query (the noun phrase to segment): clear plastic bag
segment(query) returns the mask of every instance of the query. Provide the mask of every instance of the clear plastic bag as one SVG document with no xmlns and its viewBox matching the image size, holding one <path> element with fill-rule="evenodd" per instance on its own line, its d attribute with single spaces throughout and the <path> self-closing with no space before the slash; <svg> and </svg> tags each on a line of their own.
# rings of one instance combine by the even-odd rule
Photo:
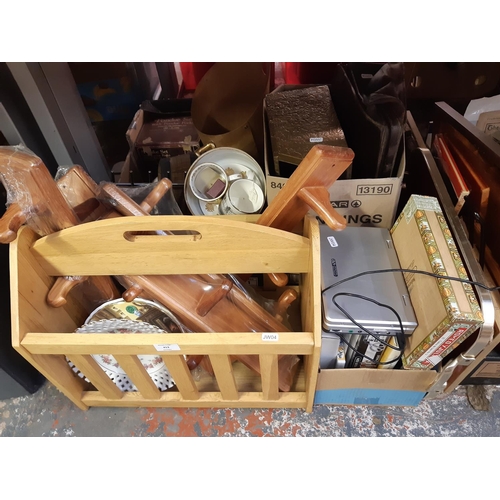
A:
<svg viewBox="0 0 500 500">
<path fill-rule="evenodd" d="M 118 278 L 120 282 L 127 290 L 123 296 L 129 301 L 139 296 L 157 301 L 173 312 L 192 332 L 277 332 L 290 331 L 282 322 L 285 316 L 279 306 L 284 304 L 263 303 L 263 299 L 256 299 L 235 276 L 219 275 L 183 275 L 122 276 Z M 143 208 L 135 202 L 116 186 L 105 182 L 101 187 L 103 197 L 123 215 L 147 215 Z M 282 373 L 287 376 L 279 379 L 281 390 L 290 390 L 292 380 L 290 376 L 294 374 L 298 361 L 297 356 L 281 356 Z M 243 356 L 234 357 L 259 373 L 259 356 Z M 210 372 L 210 368 L 205 359 L 205 366 Z M 170 182 L 163 178 L 160 182 Z M 272 313 L 267 310 L 272 309 Z"/>
<path fill-rule="evenodd" d="M 161 275 L 159 276 L 122 276 L 117 279 L 127 290 L 123 296 L 131 301 L 138 296 L 157 301 L 172 311 L 189 330 L 195 332 L 281 332 L 290 331 L 283 320 L 285 315 L 283 309 L 271 314 L 267 309 L 280 309 L 275 306 L 280 302 L 261 298 L 257 303 L 240 284 L 235 284 L 237 277 L 222 275 Z M 279 385 L 281 390 L 286 391 L 290 390 L 299 360 L 297 356 L 286 355 L 279 358 Z M 232 358 L 238 360 L 260 374 L 259 357 L 255 355 L 237 355 Z M 207 357 L 201 364 L 209 373 L 214 374 Z M 265 301 L 264 307 L 259 303 Z"/>
<path fill-rule="evenodd" d="M 97 186 L 79 166 L 60 167 L 56 184 L 39 158 L 31 153 L 21 152 L 14 148 L 7 157 L 14 157 L 23 164 L 25 184 L 18 184 L 17 169 L 12 169 L 9 159 L 2 171 L 9 193 L 29 212 L 37 203 L 36 197 L 43 203 L 43 190 L 36 181 L 40 178 L 50 197 L 58 200 L 58 206 L 50 205 L 42 218 L 32 217 L 39 235 L 49 234 L 63 228 L 79 224 L 99 214 L 101 218 L 123 215 L 148 215 L 151 211 L 167 215 L 181 213 L 169 189 L 170 180 L 166 179 L 132 190 L 129 194 L 137 199 L 136 203 L 122 190 L 111 184 Z M 138 297 L 155 300 L 173 312 L 188 329 L 194 332 L 275 332 L 290 331 L 286 324 L 284 310 L 279 304 L 259 297 L 234 276 L 220 275 L 158 275 L 154 276 L 122 276 L 116 278 L 126 290 L 124 295 L 129 300 Z M 280 369 L 280 390 L 289 390 L 299 358 L 295 356 L 282 356 L 279 361 Z M 58 288 L 54 289 L 54 304 L 62 305 L 65 301 L 65 294 L 81 281 L 81 277 L 64 277 L 58 279 Z M 116 291 L 110 297 L 103 293 L 104 289 L 92 276 L 84 280 L 80 290 L 90 291 L 89 286 L 94 285 L 96 292 L 91 303 L 95 306 L 116 297 Z M 250 356 L 243 355 L 234 357 L 259 373 L 259 357 L 254 355 Z M 50 224 L 54 214 L 58 214 L 59 206 L 66 207 L 64 223 Z M 112 277 L 100 277 L 96 280 L 105 280 L 105 285 L 112 284 Z M 74 183 L 65 182 L 75 173 Z"/>
<path fill-rule="evenodd" d="M 9 242 L 16 238 L 17 231 L 22 224 L 26 223 L 41 237 L 65 228 L 73 226 L 80 221 L 59 190 L 50 173 L 40 158 L 22 144 L 18 146 L 0 146 L 0 180 L 7 191 L 7 210 L 1 220 L 0 241 Z"/>
<path fill-rule="evenodd" d="M 150 215 L 183 215 L 181 210 L 173 194 L 173 189 L 169 189 L 160 197 L 155 197 L 147 206 L 147 210 Z M 138 186 L 122 186 L 121 189 L 134 201 L 139 204 L 144 203 L 152 194 L 161 181 L 156 181 L 149 184 Z"/>
<path fill-rule="evenodd" d="M 494 96 L 471 100 L 466 109 L 464 116 L 468 121 L 475 125 L 477 125 L 478 120 L 481 114 L 487 112 L 496 111 L 500 110 L 500 95 L 496 95 Z"/>
<path fill-rule="evenodd" d="M 70 205 L 41 159 L 28 149 L 22 146 L 0 147 L 0 179 L 6 189 L 8 209 L 0 221 L 0 242 L 8 243 L 14 240 L 21 225 L 25 223 L 38 235 L 45 236 L 80 223 L 79 217 Z M 111 277 L 92 277 L 70 276 L 57 278 L 47 298 L 47 302 L 54 307 L 62 307 L 66 302 L 66 296 L 74 287 L 78 289 L 74 298 L 86 310 L 93 308 L 103 302 L 117 297 L 119 292 Z M 59 176 L 63 175 L 62 168 Z"/>
<path fill-rule="evenodd" d="M 71 165 L 69 166 L 60 166 L 56 173 L 55 180 L 60 191 L 68 203 L 76 213 L 80 223 L 84 223 L 100 219 L 109 215 L 109 208 L 102 203 L 99 199 L 99 187 L 82 167 L 78 165 Z"/>
</svg>

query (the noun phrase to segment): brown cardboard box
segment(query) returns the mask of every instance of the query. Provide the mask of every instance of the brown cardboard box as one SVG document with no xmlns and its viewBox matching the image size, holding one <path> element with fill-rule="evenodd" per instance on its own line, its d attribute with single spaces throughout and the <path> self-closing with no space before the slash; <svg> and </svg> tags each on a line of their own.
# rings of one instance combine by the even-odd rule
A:
<svg viewBox="0 0 500 500">
<path fill-rule="evenodd" d="M 437 377 L 437 373 L 433 371 L 411 370 L 380 370 L 364 368 L 356 369 L 321 369 L 318 378 L 314 404 L 321 404 L 400 406 L 418 406 Z"/>
<path fill-rule="evenodd" d="M 135 149 L 140 167 L 146 170 L 150 170 L 157 176 L 159 160 L 165 157 L 180 155 L 195 150 L 199 145 L 199 139 L 198 134 L 193 124 L 191 117 L 185 116 L 158 118 L 148 122 L 144 121 L 144 115 L 142 110 L 139 110 L 134 120 L 141 125 L 133 144 Z M 129 132 L 128 136 L 130 139 L 131 135 Z"/>
<path fill-rule="evenodd" d="M 406 158 L 404 153 L 401 159 L 396 177 L 386 178 L 360 179 L 339 179 L 329 188 L 330 202 L 337 211 L 346 218 L 347 224 L 351 226 L 372 226 L 390 229 L 395 221 L 403 180 L 406 164 Z M 279 175 L 274 168 L 274 154 L 272 146 L 266 102 L 264 101 L 264 111 L 263 115 L 264 127 L 264 163 L 266 178 L 266 195 L 269 205 L 286 183 L 289 178 Z M 282 85 L 272 92 L 285 92 L 299 88 L 305 88 L 310 86 Z M 311 209 L 310 214 L 315 214 Z"/>
<path fill-rule="evenodd" d="M 158 174 L 158 168 L 160 159 L 174 156 L 193 151 L 199 147 L 199 134 L 194 126 L 190 113 L 191 99 L 172 99 L 163 101 L 145 101 L 135 115 L 126 133 L 126 137 L 135 162 L 142 179 L 135 178 L 135 181 L 151 182 Z"/>
<path fill-rule="evenodd" d="M 135 146 L 140 158 L 145 163 L 154 163 L 156 170 L 160 159 L 164 157 L 180 155 L 181 154 L 192 151 L 199 146 L 199 141 L 198 134 L 193 124 L 191 117 L 185 116 L 176 117 L 158 118 L 150 122 L 144 123 L 138 135 Z"/>
<path fill-rule="evenodd" d="M 483 322 L 482 314 L 471 284 L 445 279 L 439 279 L 415 273 L 405 273 L 405 278 L 417 320 L 418 326 L 408 341 L 403 358 L 403 368 L 430 369 L 438 363 L 477 329 Z M 415 269 L 465 279 L 469 279 L 437 199 L 432 197 L 413 195 L 408 202 L 391 230 L 392 238 L 402 269 Z"/>
</svg>

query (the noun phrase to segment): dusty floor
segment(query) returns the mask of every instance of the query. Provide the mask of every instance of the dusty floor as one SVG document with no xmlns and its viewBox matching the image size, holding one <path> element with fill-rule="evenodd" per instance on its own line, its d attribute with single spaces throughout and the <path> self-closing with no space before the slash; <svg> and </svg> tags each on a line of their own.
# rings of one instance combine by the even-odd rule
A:
<svg viewBox="0 0 500 500">
<path fill-rule="evenodd" d="M 38 392 L 30 396 L 0 401 L 0 436 L 97 436 L 101 437 L 122 436 L 302 436 L 315 437 L 338 436 L 449 436 L 458 437 L 462 436 L 491 437 L 500 436 L 500 388 L 491 386 L 486 389 L 491 408 L 487 411 L 478 411 L 471 406 L 464 387 L 459 387 L 454 393 L 442 400 L 423 402 L 417 407 L 326 406 L 317 405 L 311 414 L 301 410 L 241 409 L 214 409 L 92 408 L 85 412 L 77 408 L 47 381 Z"/>
</svg>

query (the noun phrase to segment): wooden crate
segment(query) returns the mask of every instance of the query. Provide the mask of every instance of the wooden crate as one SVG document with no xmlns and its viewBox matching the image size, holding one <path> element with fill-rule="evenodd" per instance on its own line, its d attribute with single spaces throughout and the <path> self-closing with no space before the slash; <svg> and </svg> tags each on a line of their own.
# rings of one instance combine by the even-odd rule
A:
<svg viewBox="0 0 500 500">
<path fill-rule="evenodd" d="M 92 406 L 154 407 L 192 407 L 301 408 L 312 411 L 318 372 L 321 345 L 319 237 L 318 223 L 313 217 L 305 217 L 302 236 L 254 224 L 256 217 L 210 217 L 156 216 L 152 217 L 122 217 L 79 225 L 40 239 L 29 227 L 24 227 L 10 247 L 12 342 L 14 348 L 82 410 Z M 97 275 L 263 273 L 268 272 L 301 274 L 301 283 L 299 289 L 302 332 L 279 332 L 279 341 L 263 341 L 262 332 L 239 332 L 164 334 L 72 334 L 85 320 L 89 312 L 70 297 L 65 307 L 55 309 L 46 304 L 46 296 L 56 276 Z M 160 353 L 176 384 L 176 389 L 162 392 L 157 389 L 137 358 L 139 354 L 158 354 L 154 344 L 177 344 L 181 350 Z M 91 354 L 113 354 L 140 392 L 122 392 L 95 363 Z M 297 354 L 302 360 L 300 371 L 290 393 L 278 390 L 278 355 Z M 195 379 L 187 367 L 184 355 L 208 354 L 216 375 Z M 262 376 L 257 375 L 238 362 L 231 364 L 230 355 L 251 354 L 259 356 Z M 150 236 L 127 237 L 127 232 L 145 232 L 154 230 L 173 231 L 196 231 L 200 235 Z M 92 387 L 73 373 L 65 357 L 72 360 L 92 383 Z"/>
</svg>

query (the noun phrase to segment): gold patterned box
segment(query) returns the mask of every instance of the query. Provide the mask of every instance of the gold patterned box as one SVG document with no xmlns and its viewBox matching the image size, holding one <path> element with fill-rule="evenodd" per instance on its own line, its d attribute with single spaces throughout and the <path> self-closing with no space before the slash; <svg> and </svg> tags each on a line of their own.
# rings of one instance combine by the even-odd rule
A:
<svg viewBox="0 0 500 500">
<path fill-rule="evenodd" d="M 431 369 L 475 331 L 483 322 L 483 317 L 472 286 L 466 283 L 408 272 L 404 275 L 418 324 L 414 332 L 407 342 L 403 357 L 403 367 L 411 369 Z M 469 279 L 450 230 L 444 217 L 437 198 L 417 195 L 413 195 L 408 202 L 391 230 L 392 239 L 402 269 L 416 269 L 447 276 Z"/>
</svg>

